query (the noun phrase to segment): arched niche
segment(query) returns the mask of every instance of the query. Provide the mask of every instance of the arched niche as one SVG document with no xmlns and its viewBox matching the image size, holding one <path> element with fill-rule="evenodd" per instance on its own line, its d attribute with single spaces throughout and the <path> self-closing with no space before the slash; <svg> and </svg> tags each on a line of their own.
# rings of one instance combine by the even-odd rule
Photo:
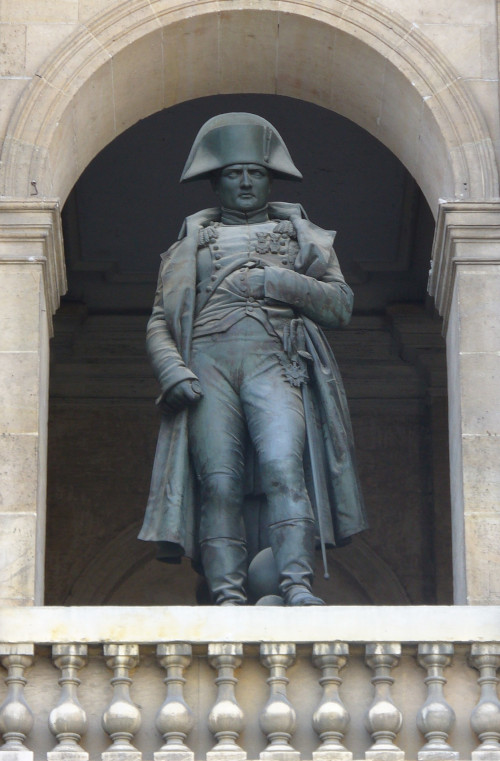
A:
<svg viewBox="0 0 500 761">
<path fill-rule="evenodd" d="M 47 584 L 49 604 L 129 604 L 147 599 L 153 604 L 194 601 L 196 578 L 188 566 L 169 568 L 152 560 L 154 549 L 137 541 L 137 521 L 146 503 L 158 425 L 153 402 L 157 390 L 144 354 L 144 329 L 155 286 L 159 253 L 176 237 L 183 215 L 214 202 L 208 182 L 178 187 L 178 179 L 190 142 L 200 123 L 213 114 L 232 109 L 261 113 L 279 127 L 305 177 L 304 183 L 275 183 L 275 199 L 301 200 L 315 222 L 339 228 L 338 255 L 356 293 L 355 301 L 360 313 L 346 333 L 332 337 L 337 358 L 344 371 L 357 438 L 373 529 L 365 540 L 331 553 L 331 582 L 323 583 L 318 569 L 317 581 L 326 600 L 340 604 L 399 604 L 436 601 L 428 590 L 433 572 L 432 541 L 421 534 L 433 529 L 427 518 L 427 457 L 420 443 L 424 390 L 420 388 L 419 371 L 391 349 L 393 339 L 384 312 L 387 301 L 424 299 L 433 224 L 429 210 L 425 210 L 425 238 L 413 214 L 426 205 L 411 178 L 394 156 L 367 132 L 329 110 L 293 99 L 259 95 L 229 95 L 188 101 L 140 121 L 105 148 L 80 179 L 66 207 L 66 234 L 73 228 L 77 242 L 66 236 L 70 295 L 56 321 L 50 407 Z M 422 317 L 402 314 L 400 318 L 414 331 Z M 408 240 L 398 242 L 398 231 L 406 229 Z M 439 323 L 420 326 L 439 333 Z M 436 341 L 434 335 L 423 338 L 423 346 Z M 371 252 L 373 261 L 355 263 Z M 353 228 L 360 228 L 361 237 L 352 238 Z M 81 233 L 86 225 L 94 230 L 91 235 Z"/>
</svg>

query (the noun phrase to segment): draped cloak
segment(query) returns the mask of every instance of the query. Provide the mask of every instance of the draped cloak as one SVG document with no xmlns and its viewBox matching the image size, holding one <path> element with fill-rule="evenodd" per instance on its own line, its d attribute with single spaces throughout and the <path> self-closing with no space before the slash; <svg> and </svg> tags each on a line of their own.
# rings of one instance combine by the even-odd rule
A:
<svg viewBox="0 0 500 761">
<path fill-rule="evenodd" d="M 293 305 L 297 315 L 302 318 L 309 363 L 309 383 L 303 387 L 307 440 L 304 452 L 305 477 L 318 528 L 327 547 L 344 544 L 350 536 L 368 527 L 356 466 L 352 430 L 344 388 L 332 350 L 321 329 L 306 313 L 308 300 L 296 296 Z M 189 368 L 192 332 L 196 305 L 196 261 L 200 228 L 220 219 L 220 209 L 205 209 L 185 219 L 178 241 L 162 257 L 157 290 L 147 333 L 148 352 L 163 394 L 181 380 L 197 378 Z M 160 560 L 174 561 L 185 555 L 196 560 L 198 550 L 197 531 L 197 484 L 188 449 L 188 408 L 178 412 L 162 414 L 146 515 L 138 538 L 158 542 Z M 269 203 L 270 219 L 291 219 L 297 233 L 299 248 L 293 272 L 275 271 L 266 286 L 266 299 L 280 296 L 279 279 L 285 277 L 297 280 L 295 273 L 334 286 L 339 309 L 326 304 L 323 327 L 340 327 L 348 322 L 352 307 L 352 293 L 342 277 L 332 245 L 334 234 L 309 223 L 300 204 Z M 325 294 L 313 290 L 309 302 L 320 302 Z M 259 478 L 249 477 L 245 480 L 256 488 Z M 213 289 L 229 273 L 221 271 Z M 254 468 L 253 456 L 248 457 L 249 470 Z M 247 496 L 260 497 L 259 492 L 253 494 L 251 485 Z"/>
</svg>

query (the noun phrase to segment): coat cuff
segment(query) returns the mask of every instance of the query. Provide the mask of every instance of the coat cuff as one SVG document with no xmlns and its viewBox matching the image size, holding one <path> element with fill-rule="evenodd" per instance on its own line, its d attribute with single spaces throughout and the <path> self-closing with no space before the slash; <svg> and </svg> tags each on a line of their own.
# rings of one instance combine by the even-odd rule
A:
<svg viewBox="0 0 500 761">
<path fill-rule="evenodd" d="M 264 271 L 265 275 L 264 288 L 264 297 L 285 303 L 291 306 L 299 308 L 303 306 L 308 290 L 307 278 L 291 270 L 275 267 L 267 267 Z"/>
<path fill-rule="evenodd" d="M 173 388 L 177 384 L 185 380 L 198 380 L 197 376 L 188 368 L 184 366 L 178 366 L 168 370 L 168 379 L 162 380 L 161 384 L 162 392 L 161 396 L 162 396 Z"/>
</svg>

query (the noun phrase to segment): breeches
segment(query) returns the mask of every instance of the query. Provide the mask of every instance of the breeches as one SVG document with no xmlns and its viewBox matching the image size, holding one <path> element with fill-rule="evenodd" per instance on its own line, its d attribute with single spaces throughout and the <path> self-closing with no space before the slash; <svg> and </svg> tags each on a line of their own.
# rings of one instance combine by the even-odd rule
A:
<svg viewBox="0 0 500 761">
<path fill-rule="evenodd" d="M 246 317 L 226 332 L 198 338 L 193 341 L 191 367 L 200 380 L 204 396 L 189 412 L 189 446 L 201 490 L 200 541 L 216 538 L 244 539 L 242 511 L 245 475 L 245 456 L 249 437 L 257 454 L 262 490 L 267 498 L 267 523 L 272 525 L 291 520 L 314 520 L 304 480 L 303 457 L 305 438 L 305 424 L 301 390 L 285 380 L 280 357 L 285 358 L 279 338 L 270 336 L 260 323 L 250 317 Z"/>
</svg>

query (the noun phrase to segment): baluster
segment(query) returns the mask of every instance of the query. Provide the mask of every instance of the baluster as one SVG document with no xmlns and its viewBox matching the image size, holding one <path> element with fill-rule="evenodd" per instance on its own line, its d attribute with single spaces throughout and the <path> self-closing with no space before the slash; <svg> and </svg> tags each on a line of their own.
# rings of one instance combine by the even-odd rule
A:
<svg viewBox="0 0 500 761">
<path fill-rule="evenodd" d="M 296 720 L 295 712 L 287 697 L 287 685 L 289 681 L 286 676 L 286 669 L 295 661 L 295 645 L 291 643 L 263 643 L 260 647 L 261 662 L 270 672 L 270 677 L 266 680 L 270 687 L 269 698 L 260 716 L 260 726 L 269 743 L 266 749 L 260 753 L 260 760 L 265 761 L 299 761 L 300 753 L 294 750 L 290 743 L 291 737 L 295 730 Z"/>
<path fill-rule="evenodd" d="M 2 665 L 7 671 L 5 682 L 7 686 L 7 695 L 0 708 L 0 732 L 3 736 L 4 743 L 0 749 L 0 758 L 4 761 L 33 761 L 33 752 L 27 749 L 24 743 L 33 726 L 33 714 L 24 697 L 24 687 L 27 682 L 23 672 L 33 663 L 34 649 L 34 644 L 0 644 L 0 656 Z"/>
<path fill-rule="evenodd" d="M 191 644 L 170 643 L 157 645 L 157 657 L 162 667 L 168 672 L 164 681 L 167 688 L 166 698 L 156 717 L 156 726 L 164 740 L 164 744 L 159 752 L 154 752 L 154 761 L 193 761 L 194 753 L 185 745 L 185 741 L 194 724 L 193 712 L 185 702 L 183 692 L 183 688 L 186 681 L 183 675 L 184 671 L 191 663 L 192 653 Z"/>
<path fill-rule="evenodd" d="M 79 744 L 82 736 L 87 728 L 87 715 L 78 700 L 77 691 L 80 681 L 77 676 L 78 671 L 85 665 L 87 658 L 87 646 L 83 644 L 59 644 L 52 647 L 52 656 L 55 666 L 61 670 L 61 676 L 58 682 L 61 687 L 60 697 L 57 706 L 49 713 L 49 728 L 56 738 L 58 743 L 53 750 L 47 754 L 48 761 L 88 761 L 89 755 Z"/>
<path fill-rule="evenodd" d="M 453 645 L 449 643 L 420 643 L 418 647 L 418 663 L 428 671 L 425 680 L 428 690 L 427 698 L 417 716 L 417 727 L 427 740 L 418 753 L 418 761 L 443 761 L 447 759 L 458 759 L 459 755 L 447 742 L 449 733 L 455 723 L 455 713 L 444 697 L 443 688 L 447 681 L 444 675 L 444 668 L 450 665 L 454 651 Z"/>
<path fill-rule="evenodd" d="M 109 680 L 113 690 L 113 697 L 102 718 L 102 727 L 112 740 L 112 744 L 101 756 L 103 761 L 141 761 L 143 754 L 133 746 L 131 741 L 141 725 L 140 711 L 130 698 L 130 686 L 132 682 L 129 676 L 129 671 L 139 663 L 139 652 L 138 645 L 130 644 L 106 644 L 103 649 L 107 667 L 113 670 L 113 677 Z"/>
<path fill-rule="evenodd" d="M 215 680 L 218 689 L 216 701 L 209 715 L 208 724 L 217 741 L 213 749 L 207 753 L 207 761 L 216 761 L 220 758 L 229 761 L 245 761 L 247 754 L 236 742 L 244 725 L 244 715 L 236 700 L 235 693 L 235 687 L 237 680 L 234 675 L 234 671 L 242 663 L 243 649 L 242 644 L 228 643 L 209 644 L 208 651 L 209 661 L 212 667 L 217 669 L 218 674 Z"/>
<path fill-rule="evenodd" d="M 401 653 L 401 645 L 397 643 L 366 644 L 366 662 L 375 673 L 371 681 L 374 686 L 374 698 L 366 717 L 366 726 L 374 742 L 370 749 L 366 751 L 365 758 L 374 761 L 401 761 L 404 757 L 404 752 L 395 744 L 394 740 L 402 725 L 402 714 L 393 702 L 391 695 L 391 687 L 394 681 L 390 674 L 391 670 L 398 664 Z"/>
<path fill-rule="evenodd" d="M 479 671 L 478 683 L 481 691 L 479 700 L 471 715 L 471 727 L 480 740 L 480 745 L 471 754 L 473 761 L 500 761 L 500 703 L 497 693 L 497 685 L 499 680 L 495 674 L 500 666 L 500 643 L 474 643 L 471 648 L 470 661 L 473 667 Z"/>
<path fill-rule="evenodd" d="M 342 683 L 342 679 L 339 675 L 339 671 L 346 665 L 349 649 L 346 643 L 334 642 L 332 643 L 316 643 L 313 647 L 313 664 L 322 670 L 322 675 L 319 682 L 323 689 L 323 693 L 318 707 L 313 716 L 313 726 L 321 741 L 321 745 L 313 753 L 313 761 L 351 761 L 353 754 L 346 749 L 342 743 L 345 732 L 349 724 L 350 718 L 347 710 L 339 695 L 339 688 Z"/>
</svg>

